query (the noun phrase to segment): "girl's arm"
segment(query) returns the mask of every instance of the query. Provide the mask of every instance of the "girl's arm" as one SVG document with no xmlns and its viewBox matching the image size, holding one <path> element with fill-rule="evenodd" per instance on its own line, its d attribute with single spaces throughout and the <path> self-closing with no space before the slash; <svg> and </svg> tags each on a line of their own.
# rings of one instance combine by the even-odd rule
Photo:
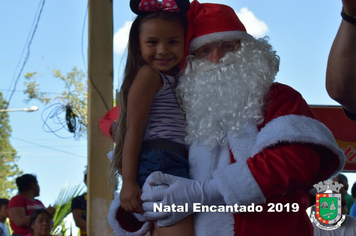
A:
<svg viewBox="0 0 356 236">
<path fill-rule="evenodd" d="M 122 172 L 123 186 L 120 195 L 120 201 L 121 205 L 126 211 L 143 213 L 141 206 L 141 190 L 137 183 L 136 179 L 139 156 L 141 151 L 142 139 L 151 108 L 152 102 L 157 91 L 162 88 L 163 84 L 162 80 L 158 72 L 150 66 L 143 66 L 138 72 L 132 84 L 128 95 L 127 114 L 127 129 L 124 143 L 122 165 L 123 165 Z"/>
</svg>

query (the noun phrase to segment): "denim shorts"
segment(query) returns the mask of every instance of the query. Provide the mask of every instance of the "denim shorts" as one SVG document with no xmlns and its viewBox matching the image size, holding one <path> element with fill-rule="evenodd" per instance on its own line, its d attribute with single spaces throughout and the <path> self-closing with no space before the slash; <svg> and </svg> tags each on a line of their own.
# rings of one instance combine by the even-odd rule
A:
<svg viewBox="0 0 356 236">
<path fill-rule="evenodd" d="M 184 145 L 167 140 L 159 139 L 161 140 L 156 140 L 144 141 L 142 146 L 141 153 L 138 166 L 137 177 L 137 181 L 141 189 L 143 185 L 148 176 L 153 172 L 158 171 L 168 174 L 180 177 L 189 178 L 189 163 L 187 159 L 187 149 Z"/>
</svg>

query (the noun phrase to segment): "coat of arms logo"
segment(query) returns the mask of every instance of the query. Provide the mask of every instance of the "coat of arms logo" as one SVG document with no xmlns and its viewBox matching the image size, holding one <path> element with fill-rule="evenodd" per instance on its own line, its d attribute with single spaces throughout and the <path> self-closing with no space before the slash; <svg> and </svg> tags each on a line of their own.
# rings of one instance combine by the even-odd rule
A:
<svg viewBox="0 0 356 236">
<path fill-rule="evenodd" d="M 311 216 L 316 226 L 324 230 L 334 230 L 340 227 L 342 223 L 343 223 L 345 219 L 345 215 L 342 214 L 342 206 L 341 195 L 339 192 L 343 185 L 335 181 L 334 181 L 328 180 L 329 181 L 320 182 L 312 186 L 317 190 L 316 199 L 316 205 L 315 214 Z"/>
</svg>

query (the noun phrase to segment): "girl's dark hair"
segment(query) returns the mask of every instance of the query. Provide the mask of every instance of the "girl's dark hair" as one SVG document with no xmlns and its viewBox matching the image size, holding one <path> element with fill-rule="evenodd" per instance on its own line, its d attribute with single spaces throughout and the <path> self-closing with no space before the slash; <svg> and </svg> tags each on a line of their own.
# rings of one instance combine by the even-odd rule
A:
<svg viewBox="0 0 356 236">
<path fill-rule="evenodd" d="M 187 27 L 187 18 L 185 14 L 181 13 L 173 13 L 161 11 L 155 11 L 157 12 L 152 12 L 142 15 L 137 16 L 132 24 L 129 35 L 128 52 L 123 82 L 120 91 L 119 96 L 119 100 L 120 114 L 117 127 L 115 127 L 115 153 L 113 159 L 113 172 L 114 176 L 117 172 L 121 175 L 122 167 L 122 155 L 124 140 L 126 133 L 127 100 L 130 87 L 136 75 L 139 70 L 145 63 L 139 51 L 140 45 L 139 36 L 142 24 L 150 19 L 158 18 L 163 20 L 172 22 L 177 21 L 181 23 L 184 29 L 188 28 Z"/>
<path fill-rule="evenodd" d="M 8 199 L 4 198 L 0 198 L 0 209 L 1 209 L 3 205 L 8 205 L 9 201 Z"/>
<path fill-rule="evenodd" d="M 31 230 L 31 233 L 33 233 L 33 230 L 31 226 L 33 225 L 39 215 L 43 213 L 47 214 L 51 220 L 51 216 L 49 212 L 44 208 L 40 208 L 35 210 L 31 213 L 30 218 L 29 226 Z"/>
<path fill-rule="evenodd" d="M 18 188 L 18 190 L 21 194 L 21 192 L 25 192 L 29 190 L 30 189 L 32 185 L 31 185 L 32 183 L 37 184 L 38 182 L 36 176 L 29 174 L 25 174 L 17 178 L 16 179 L 16 184 Z"/>
</svg>

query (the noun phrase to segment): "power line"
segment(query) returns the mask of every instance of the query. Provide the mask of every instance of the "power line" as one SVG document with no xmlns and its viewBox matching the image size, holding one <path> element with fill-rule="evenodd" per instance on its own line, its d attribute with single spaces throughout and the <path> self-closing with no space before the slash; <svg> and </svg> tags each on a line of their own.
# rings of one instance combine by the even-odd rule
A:
<svg viewBox="0 0 356 236">
<path fill-rule="evenodd" d="M 108 106 L 99 90 L 96 86 L 94 82 L 90 76 L 86 66 L 86 62 L 85 62 L 83 46 L 84 36 L 84 32 L 86 19 L 88 12 L 88 4 L 87 5 L 86 11 L 83 23 L 82 32 L 81 46 L 82 54 L 83 63 L 88 76 L 88 80 L 89 80 L 96 91 L 100 97 L 103 103 L 107 110 L 108 111 L 110 110 L 109 106 Z"/>
<path fill-rule="evenodd" d="M 80 163 L 81 165 L 82 161 L 75 160 L 71 159 L 73 160 L 46 160 L 41 159 L 37 160 L 31 160 L 33 159 L 29 160 L 31 161 L 21 160 L 22 163 L 26 162 L 33 163 L 42 163 L 40 164 L 47 163 L 67 163 L 65 164 L 74 163 Z"/>
<path fill-rule="evenodd" d="M 30 26 L 30 31 L 25 41 L 25 45 L 24 45 L 21 53 L 20 58 L 16 66 L 11 82 L 9 87 L 9 91 L 11 91 L 10 89 L 15 79 L 16 74 L 16 70 L 17 71 L 19 67 L 21 62 L 21 58 L 23 57 L 26 47 L 26 41 L 27 43 L 29 39 L 31 34 L 31 30 L 35 24 L 35 21 L 36 17 L 38 14 L 40 7 L 40 3 L 39 3 L 34 19 L 33 19 L 31 27 Z"/>
<path fill-rule="evenodd" d="M 81 46 L 82 58 L 83 62 L 85 70 L 86 70 L 86 71 L 88 75 L 88 72 L 85 59 L 84 54 L 83 44 L 84 38 L 84 34 L 86 19 L 88 11 L 88 3 L 87 5 L 86 12 L 84 18 L 82 30 Z"/>
<path fill-rule="evenodd" d="M 40 156 L 38 155 L 53 156 L 72 156 L 72 154 L 60 154 L 52 153 L 36 152 L 24 152 L 20 151 L 18 152 L 0 152 L 2 154 L 13 154 L 24 155 L 24 154 L 29 155 L 33 155 Z M 79 155 L 81 155 L 80 153 Z"/>
<path fill-rule="evenodd" d="M 25 90 L 19 90 L 5 89 L 0 89 L 0 91 L 6 91 L 21 92 L 25 92 Z M 62 93 L 54 92 L 45 92 L 43 93 L 52 94 L 60 94 Z"/>
<path fill-rule="evenodd" d="M 11 138 L 27 143 L 31 144 L 45 148 L 56 151 L 72 155 L 83 157 L 88 157 L 85 155 L 77 154 L 69 152 L 54 148 L 39 144 L 32 142 L 22 139 L 11 136 Z"/>
<path fill-rule="evenodd" d="M 76 148 L 87 147 L 87 145 L 60 145 L 58 146 L 54 146 L 52 147 L 59 148 Z M 32 145 L 30 146 L 18 146 L 17 144 L 16 148 L 26 149 L 30 148 L 28 149 L 37 148 L 33 146 Z"/>
<path fill-rule="evenodd" d="M 25 57 L 24 61 L 15 81 L 13 90 L 12 91 L 5 107 L 5 109 L 7 109 L 10 103 L 11 99 L 13 95 L 16 90 L 16 87 L 23 70 L 29 58 L 30 53 L 30 49 L 32 42 L 33 39 L 38 26 L 39 22 L 42 12 L 45 2 L 45 0 L 42 0 L 42 4 L 41 4 L 39 12 L 37 18 L 35 22 L 36 22 L 35 24 L 29 40 L 28 39 L 27 48 L 27 53 Z M 19 66 L 23 53 L 22 54 L 18 64 Z M 15 73 L 18 67 L 17 65 Z M 12 81 L 15 79 L 13 77 Z M 2 117 L 4 115 L 1 115 L 1 119 Z M 12 84 L 12 82 L 10 83 Z"/>
</svg>

